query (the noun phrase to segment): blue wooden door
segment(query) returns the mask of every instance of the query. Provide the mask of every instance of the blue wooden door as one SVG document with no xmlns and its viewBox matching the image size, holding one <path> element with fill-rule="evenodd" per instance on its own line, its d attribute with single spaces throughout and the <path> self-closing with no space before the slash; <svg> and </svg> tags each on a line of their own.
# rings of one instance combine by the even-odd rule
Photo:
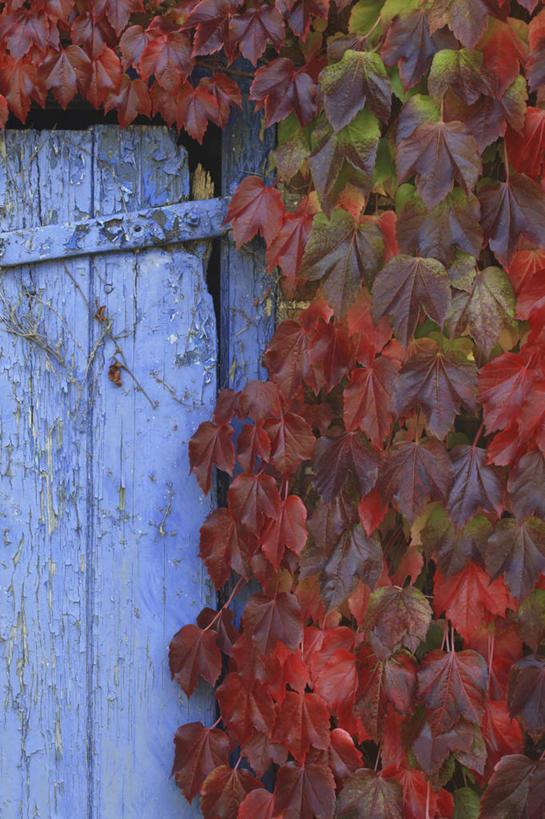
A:
<svg viewBox="0 0 545 819">
<path fill-rule="evenodd" d="M 197 556 L 199 526 L 211 506 L 188 476 L 187 441 L 199 422 L 209 417 L 216 395 L 216 332 L 213 307 L 203 276 L 202 249 L 172 244 L 182 228 L 162 208 L 190 196 L 186 153 L 166 129 L 99 127 L 83 132 L 9 132 L 0 137 L 0 264 L 11 264 L 0 272 L 0 781 L 0 817 L 84 819 L 199 816 L 198 806 L 190 809 L 167 778 L 172 762 L 172 738 L 176 725 L 194 718 L 210 724 L 211 702 L 204 690 L 187 702 L 170 680 L 165 656 L 170 636 L 215 599 Z M 159 248 L 142 239 L 151 219 L 163 234 Z"/>
</svg>

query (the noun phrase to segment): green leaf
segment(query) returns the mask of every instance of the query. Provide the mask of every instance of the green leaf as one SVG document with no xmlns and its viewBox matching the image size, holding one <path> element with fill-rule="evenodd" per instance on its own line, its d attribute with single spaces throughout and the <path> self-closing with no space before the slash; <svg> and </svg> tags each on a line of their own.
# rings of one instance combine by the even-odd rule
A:
<svg viewBox="0 0 545 819">
<path fill-rule="evenodd" d="M 467 106 L 473 103 L 483 94 L 490 93 L 493 88 L 490 76 L 482 64 L 482 55 L 477 50 L 470 54 L 464 47 L 458 50 L 446 49 L 438 51 L 434 56 L 428 78 L 428 87 L 430 95 L 436 98 L 441 98 L 450 88 Z"/>
<path fill-rule="evenodd" d="M 466 787 L 458 789 L 454 793 L 455 805 L 453 819 L 478 819 L 480 806 L 480 799 L 478 794 L 470 788 Z"/>
<path fill-rule="evenodd" d="M 381 11 L 380 4 L 377 0 L 359 0 L 352 8 L 349 21 L 349 32 L 354 33 L 366 35 L 377 20 Z"/>
</svg>

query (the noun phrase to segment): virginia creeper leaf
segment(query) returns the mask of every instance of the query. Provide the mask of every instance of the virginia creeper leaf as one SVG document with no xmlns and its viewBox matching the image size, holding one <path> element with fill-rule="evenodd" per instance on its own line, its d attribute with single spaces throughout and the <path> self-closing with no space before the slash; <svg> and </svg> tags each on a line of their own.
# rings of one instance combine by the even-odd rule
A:
<svg viewBox="0 0 545 819">
<path fill-rule="evenodd" d="M 380 447 L 391 428 L 393 409 L 393 396 L 398 367 L 388 358 L 381 356 L 370 361 L 368 366 L 352 370 L 349 382 L 344 391 L 344 417 L 345 427 L 349 432 L 359 427 L 365 432 L 373 444 Z"/>
<path fill-rule="evenodd" d="M 248 578 L 249 574 L 247 546 L 241 538 L 234 519 L 228 509 L 221 508 L 214 510 L 207 518 L 200 529 L 200 547 L 199 556 L 204 559 L 209 573 L 217 590 L 229 579 L 231 567 L 240 575 Z"/>
<path fill-rule="evenodd" d="M 467 446 L 457 446 L 451 452 L 454 480 L 449 495 L 447 507 L 450 519 L 458 530 L 462 527 L 480 510 L 500 517 L 503 510 L 503 501 L 504 488 L 497 472 L 486 464 L 486 451 L 477 447 Z"/>
<path fill-rule="evenodd" d="M 502 758 L 496 765 L 491 779 L 481 801 L 480 819 L 539 819 L 545 808 L 542 783 L 545 766 L 543 762 L 535 763 L 522 754 L 513 754 Z"/>
<path fill-rule="evenodd" d="M 467 105 L 475 103 L 481 95 L 489 93 L 491 88 L 492 78 L 490 74 L 483 66 L 482 54 L 478 51 L 469 51 L 465 48 L 459 49 L 443 49 L 434 56 L 428 79 L 428 87 L 430 96 L 440 98 L 449 90 L 455 93 L 460 100 Z"/>
<path fill-rule="evenodd" d="M 253 238 L 259 230 L 268 244 L 271 242 L 282 225 L 284 211 L 280 193 L 276 188 L 265 186 L 260 178 L 253 176 L 248 176 L 239 185 L 229 204 L 226 221 L 233 221 L 233 231 L 238 249 Z"/>
<path fill-rule="evenodd" d="M 242 55 L 255 65 L 264 52 L 267 42 L 271 41 L 278 51 L 283 41 L 285 33 L 283 20 L 278 10 L 273 6 L 266 5 L 259 8 L 249 9 L 232 18 L 231 29 L 233 39 L 239 43 L 239 47 Z"/>
<path fill-rule="evenodd" d="M 491 249 L 502 262 L 509 263 L 516 249 L 519 239 L 523 237 L 541 247 L 545 247 L 545 194 L 537 182 L 522 174 L 512 173 L 508 181 L 487 185 L 479 191 L 482 214 L 481 223 L 483 227 L 485 238 L 489 243 Z"/>
<path fill-rule="evenodd" d="M 190 624 L 182 627 L 171 640 L 169 648 L 169 665 L 172 679 L 176 679 L 182 689 L 189 698 L 196 687 L 199 674 L 213 686 L 221 673 L 221 654 L 216 641 L 216 633 L 212 630 L 201 630 L 198 626 Z"/>
<path fill-rule="evenodd" d="M 268 127 L 284 119 L 293 111 L 302 126 L 306 125 L 316 113 L 318 92 L 317 86 L 313 77 L 303 68 L 296 70 L 291 58 L 281 57 L 258 69 L 250 90 L 250 99 L 256 102 L 256 110 L 264 109 Z"/>
<path fill-rule="evenodd" d="M 252 532 L 257 533 L 267 519 L 276 519 L 280 513 L 281 501 L 276 482 L 272 476 L 264 474 L 257 475 L 253 474 L 243 474 L 236 477 L 230 486 L 228 492 L 228 505 L 235 519 Z"/>
<path fill-rule="evenodd" d="M 412 523 L 414 522 L 429 500 L 446 500 L 452 479 L 450 461 L 448 454 L 442 443 L 434 438 L 419 442 L 399 442 L 393 446 L 380 476 L 381 484 L 386 497 L 393 497 L 402 513 Z"/>
<path fill-rule="evenodd" d="M 264 656 L 275 649 L 277 642 L 281 641 L 289 648 L 296 650 L 302 638 L 302 619 L 299 604 L 294 594 L 281 592 L 274 596 L 256 594 L 251 597 L 246 606 L 242 620 L 242 626 L 250 635 L 259 652 Z"/>
<path fill-rule="evenodd" d="M 222 730 L 206 728 L 201 722 L 193 722 L 180 726 L 177 730 L 174 738 L 175 750 L 175 757 L 172 770 L 176 783 L 190 804 L 195 796 L 199 795 L 204 778 L 215 768 L 228 763 L 229 741 L 228 737 Z"/>
<path fill-rule="evenodd" d="M 384 65 L 379 55 L 373 52 L 355 51 L 347 48 L 340 61 L 325 68 L 320 75 L 320 83 L 326 114 L 335 131 L 339 130 L 350 123 L 358 112 L 366 105 L 383 121 L 387 121 L 390 115 L 391 99 L 391 87 Z"/>
<path fill-rule="evenodd" d="M 234 769 L 227 765 L 221 765 L 213 770 L 205 779 L 202 790 L 201 805 L 202 812 L 205 819 L 237 819 L 239 806 L 250 791 L 259 788 L 261 784 L 252 774 L 249 770 L 240 768 Z"/>
<path fill-rule="evenodd" d="M 535 517 L 530 517 L 520 523 L 512 518 L 498 521 L 488 543 L 486 554 L 486 563 L 488 572 L 493 579 L 503 573 L 513 595 L 518 601 L 531 592 L 541 572 L 545 571 L 545 522 Z"/>
<path fill-rule="evenodd" d="M 363 217 L 358 223 L 344 210 L 335 208 L 329 221 L 322 213 L 315 216 L 299 274 L 302 279 L 313 280 L 323 280 L 324 295 L 338 317 L 342 317 L 349 308 L 362 284 L 362 277 L 371 280 L 381 264 L 383 249 L 383 237 L 379 227 Z"/>
<path fill-rule="evenodd" d="M 429 11 L 428 22 L 432 33 L 446 25 L 463 46 L 471 50 L 474 48 L 486 28 L 489 10 L 484 0 L 432 0 Z"/>
<path fill-rule="evenodd" d="M 368 816 L 377 819 L 403 819 L 402 789 L 399 782 L 381 777 L 371 770 L 362 768 L 347 779 L 339 797 L 336 816 L 340 819 L 352 819 L 359 816 Z"/>
<path fill-rule="evenodd" d="M 242 745 L 250 739 L 256 731 L 271 735 L 275 714 L 273 705 L 266 689 L 260 682 L 256 681 L 251 689 L 239 674 L 232 672 L 227 675 L 217 690 L 216 694 L 223 721 L 237 741 Z"/>
<path fill-rule="evenodd" d="M 384 63 L 389 66 L 398 64 L 401 79 L 405 90 L 417 84 L 430 67 L 433 55 L 437 52 L 437 48 L 430 34 L 425 10 L 421 8 L 399 16 L 395 17 L 388 29 L 386 38 L 381 53 Z"/>
<path fill-rule="evenodd" d="M 475 365 L 464 356 L 463 352 L 453 348 L 444 352 L 430 337 L 414 341 L 412 354 L 401 369 L 397 384 L 395 403 L 396 410 L 399 416 L 403 416 L 413 409 L 421 409 L 425 418 L 427 431 L 439 437 L 444 437 L 451 426 L 460 407 L 471 413 L 476 411 L 475 393 L 476 371 Z"/>
<path fill-rule="evenodd" d="M 413 133 L 399 142 L 397 148 L 396 165 L 399 184 L 408 180 L 411 176 L 416 175 L 416 184 L 419 194 L 428 208 L 438 204 L 452 189 L 455 180 L 469 194 L 474 187 L 481 172 L 481 165 L 475 140 L 464 125 L 458 122 L 427 122 L 417 126 Z"/>
<path fill-rule="evenodd" d="M 445 510 L 440 507 L 435 507 L 426 522 L 422 535 L 422 539 L 425 551 L 428 556 L 433 556 L 441 574 L 448 577 L 458 573 L 464 568 L 469 560 L 483 567 L 484 561 L 485 547 L 492 530 L 492 525 L 484 516 L 478 515 L 458 531 L 451 524 Z"/>
<path fill-rule="evenodd" d="M 315 486 L 326 502 L 331 503 L 336 496 L 340 493 L 348 473 L 350 471 L 360 495 L 364 496 L 372 489 L 376 482 L 379 459 L 376 453 L 366 443 L 364 436 L 357 432 L 349 432 L 335 438 L 323 436 L 316 442 L 314 457 Z"/>
<path fill-rule="evenodd" d="M 451 729 L 460 717 L 479 725 L 483 716 L 488 674 L 486 662 L 477 652 L 470 650 L 442 652 L 434 649 L 425 656 L 418 674 L 418 695 L 426 705 L 431 726 L 434 733 L 441 734 Z"/>
<path fill-rule="evenodd" d="M 511 674 L 508 697 L 508 703 L 511 717 L 518 717 L 527 731 L 534 740 L 538 740 L 545 731 L 545 658 L 532 655 L 527 655 L 514 664 Z"/>
<path fill-rule="evenodd" d="M 393 586 L 379 587 L 371 594 L 363 627 L 369 632 L 369 640 L 377 656 L 384 659 L 403 647 L 414 653 L 420 644 L 425 640 L 431 620 L 432 611 L 428 602 L 420 590 L 410 587 L 400 589 Z"/>
<path fill-rule="evenodd" d="M 271 521 L 266 525 L 262 537 L 262 549 L 276 570 L 278 570 L 286 547 L 298 555 L 302 553 L 307 537 L 306 521 L 307 511 L 301 499 L 295 495 L 289 495 L 282 503 L 280 514 L 277 519 Z"/>
<path fill-rule="evenodd" d="M 422 310 L 435 322 L 442 325 L 448 313 L 450 302 L 450 285 L 448 275 L 443 265 L 435 259 L 416 258 L 402 254 L 392 258 L 377 275 L 373 284 L 373 300 L 372 311 L 375 322 L 384 316 L 389 316 L 397 337 L 403 345 L 407 346 L 417 326 Z"/>
<path fill-rule="evenodd" d="M 329 766 L 321 764 L 311 763 L 299 766 L 296 762 L 290 761 L 278 769 L 275 791 L 275 812 L 287 819 L 332 819 L 335 807 L 335 784 L 333 775 Z"/>
<path fill-rule="evenodd" d="M 329 712 L 324 701 L 317 693 L 299 693 L 288 691 L 278 715 L 274 730 L 273 740 L 284 744 L 299 764 L 303 764 L 310 748 L 317 748 L 328 750 L 330 743 L 329 718 Z"/>
<path fill-rule="evenodd" d="M 542 453 L 538 451 L 531 451 L 521 456 L 511 468 L 507 486 L 513 511 L 518 520 L 522 521 L 533 514 L 541 518 L 545 518 L 545 494 L 543 490 L 545 483 L 545 459 Z"/>
<path fill-rule="evenodd" d="M 382 551 L 376 536 L 367 537 L 360 524 L 342 534 L 329 555 L 324 556 L 323 569 L 320 579 L 320 591 L 328 611 L 341 604 L 355 588 L 358 576 L 371 590 L 375 586 L 382 571 Z"/>
<path fill-rule="evenodd" d="M 271 440 L 271 452 L 270 463 L 283 475 L 293 474 L 302 462 L 312 457 L 316 441 L 311 429 L 307 422 L 297 414 L 288 412 L 282 415 L 277 419 L 268 419 L 265 423 L 265 428 Z"/>
</svg>

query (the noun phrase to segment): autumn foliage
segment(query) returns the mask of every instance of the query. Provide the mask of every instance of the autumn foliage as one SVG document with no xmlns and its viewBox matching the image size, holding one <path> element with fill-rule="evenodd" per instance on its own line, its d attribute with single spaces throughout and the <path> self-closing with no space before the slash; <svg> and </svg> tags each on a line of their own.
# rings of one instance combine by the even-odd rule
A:
<svg viewBox="0 0 545 819">
<path fill-rule="evenodd" d="M 268 126 L 278 124 L 278 145 L 273 154 L 276 185 L 246 177 L 231 200 L 229 215 L 237 245 L 263 237 L 270 272 L 279 269 L 285 294 L 306 301 L 306 309 L 279 325 L 265 354 L 270 380 L 220 392 L 213 418 L 200 426 L 189 443 L 191 468 L 204 493 L 210 491 L 215 468 L 231 477 L 226 506 L 211 513 L 201 528 L 200 554 L 217 589 L 231 582 L 230 600 L 252 579 L 255 586 L 237 626 L 229 607 L 201 612 L 195 624 L 184 624 L 169 646 L 172 675 L 189 697 L 201 678 L 216 689 L 217 724 L 186 723 L 176 731 L 173 776 L 189 802 L 199 795 L 207 819 L 327 819 L 333 817 L 539 819 L 545 815 L 545 15 L 540 0 L 166 0 L 13 0 L 0 4 L 0 117 L 26 118 L 33 101 L 43 105 L 49 93 L 65 108 L 77 94 L 128 124 L 139 115 L 157 115 L 201 141 L 209 121 L 223 127 L 242 96 L 232 64 L 239 55 L 254 66 L 250 97 Z"/>
</svg>

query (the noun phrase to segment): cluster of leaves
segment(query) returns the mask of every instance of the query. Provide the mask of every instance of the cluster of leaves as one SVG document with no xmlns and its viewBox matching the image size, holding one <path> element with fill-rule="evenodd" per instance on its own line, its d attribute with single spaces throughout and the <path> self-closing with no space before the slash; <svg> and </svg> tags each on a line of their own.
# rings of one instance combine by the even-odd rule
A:
<svg viewBox="0 0 545 819">
<path fill-rule="evenodd" d="M 214 467 L 231 476 L 227 507 L 212 512 L 201 529 L 200 552 L 217 589 L 237 577 L 230 599 L 250 580 L 257 585 L 236 628 L 227 604 L 218 611 L 206 609 L 171 640 L 171 672 L 189 697 L 200 678 L 217 687 L 218 721 L 211 727 L 191 722 L 176 731 L 175 779 L 189 801 L 200 794 L 204 817 L 329 818 L 333 816 L 541 818 L 545 810 L 545 15 L 540 0 L 62 0 L 7 0 L 0 4 L 0 126 L 11 112 L 25 121 L 32 101 L 44 105 L 49 92 L 65 108 L 78 93 L 104 111 L 115 110 L 123 127 L 142 114 L 156 115 L 201 140 L 209 122 L 225 127 L 231 107 L 242 104 L 233 61 L 239 54 L 255 66 L 250 96 L 268 126 L 277 124 L 276 185 L 268 187 L 255 176 L 242 181 L 228 212 L 238 246 L 262 234 L 271 271 L 279 267 L 285 294 L 307 300 L 307 310 L 279 326 L 266 352 L 269 380 L 220 393 L 213 419 L 201 425 L 190 442 L 190 464 L 203 491 L 209 491 Z"/>
<path fill-rule="evenodd" d="M 190 442 L 190 465 L 204 493 L 209 491 L 214 467 L 232 477 L 226 506 L 211 513 L 201 529 L 200 554 L 217 589 L 237 577 L 230 599 L 251 579 L 259 590 L 250 596 L 237 628 L 228 604 L 183 627 L 170 643 L 171 672 L 189 697 L 201 676 L 216 688 L 219 719 L 212 728 L 191 722 L 176 731 L 174 776 L 189 801 L 200 793 L 204 817 L 427 817 L 542 817 L 545 813 L 545 140 L 545 14 L 537 0 L 358 0 L 278 0 L 273 4 L 214 3 L 216 8 L 237 8 L 228 22 L 223 10 L 221 39 L 227 64 L 239 50 L 251 60 L 263 56 L 250 92 L 269 125 L 278 123 L 274 187 L 253 176 L 241 181 L 228 213 L 238 247 L 260 234 L 266 242 L 269 270 L 279 268 L 286 296 L 307 300 L 308 308 L 279 325 L 265 354 L 270 380 L 220 392 L 213 419 L 200 425 Z M 203 0 L 192 11 L 198 53 L 216 43 Z M 263 16 L 252 43 L 235 39 L 238 15 Z"/>
</svg>

